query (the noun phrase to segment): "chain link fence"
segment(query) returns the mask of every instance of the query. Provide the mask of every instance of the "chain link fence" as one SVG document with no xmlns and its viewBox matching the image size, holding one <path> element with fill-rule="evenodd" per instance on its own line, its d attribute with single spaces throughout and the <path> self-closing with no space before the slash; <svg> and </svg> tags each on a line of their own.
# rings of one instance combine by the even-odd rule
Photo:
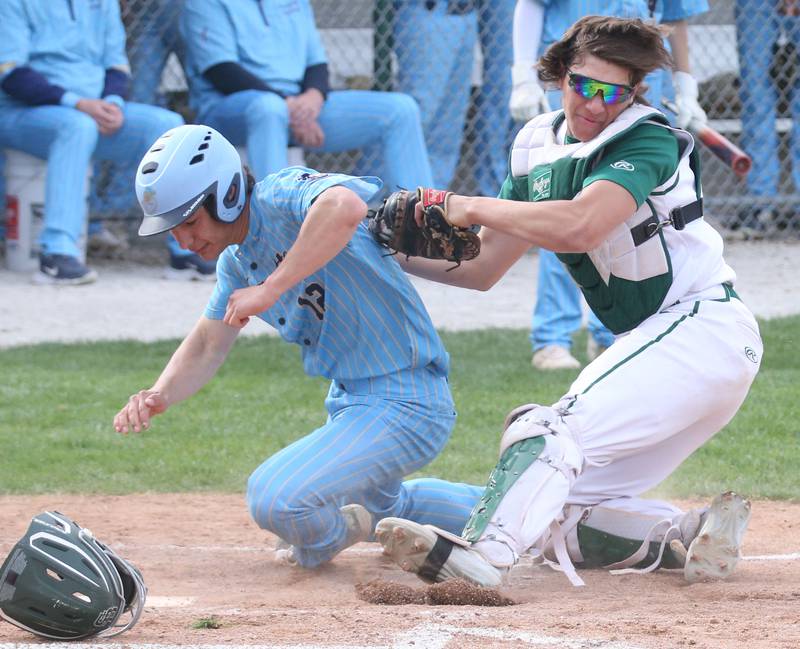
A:
<svg viewBox="0 0 800 649">
<path fill-rule="evenodd" d="M 409 92 L 419 103 L 436 185 L 467 194 L 494 195 L 505 175 L 508 148 L 519 125 L 512 122 L 507 108 L 511 85 L 513 0 L 351 0 L 344 2 L 313 0 L 316 17 L 328 55 L 332 89 L 369 88 Z M 711 0 L 709 11 L 688 21 L 691 70 L 700 84 L 700 99 L 712 126 L 746 151 L 753 159 L 753 169 L 746 178 L 740 178 L 701 145 L 706 212 L 710 219 L 730 234 L 748 237 L 800 237 L 800 134 L 794 135 L 793 116 L 800 118 L 797 54 L 800 43 L 800 4 L 789 0 Z M 168 105 L 193 121 L 187 106 L 187 89 L 180 62 L 181 49 L 176 26 L 182 3 L 174 0 L 122 0 L 123 17 L 129 36 L 128 51 L 134 74 L 133 99 Z M 306 154 L 306 164 L 319 169 L 381 174 L 382 163 L 375 151 L 350 151 L 337 154 Z M 600 0 L 585 0 L 588 13 L 595 12 Z"/>
</svg>

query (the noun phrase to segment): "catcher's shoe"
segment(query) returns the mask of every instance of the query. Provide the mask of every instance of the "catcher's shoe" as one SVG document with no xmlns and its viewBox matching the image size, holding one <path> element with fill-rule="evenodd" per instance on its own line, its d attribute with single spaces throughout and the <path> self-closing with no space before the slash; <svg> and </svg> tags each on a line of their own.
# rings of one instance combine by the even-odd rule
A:
<svg viewBox="0 0 800 649">
<path fill-rule="evenodd" d="M 492 565 L 478 552 L 470 547 L 466 541 L 428 525 L 422 525 L 402 518 L 385 518 L 378 523 L 375 533 L 385 553 L 405 571 L 415 573 L 421 579 L 429 583 L 445 581 L 449 579 L 460 578 L 480 586 L 495 587 L 500 585 L 507 569 L 499 569 Z"/>
<path fill-rule="evenodd" d="M 728 491 L 714 498 L 710 507 L 703 517 L 702 525 L 687 550 L 679 540 L 673 540 L 669 546 L 677 556 L 685 558 L 684 577 L 691 583 L 702 581 L 727 578 L 734 570 L 740 557 L 740 547 L 751 514 L 749 501 L 733 492 Z"/>
<path fill-rule="evenodd" d="M 358 504 L 350 504 L 340 508 L 347 527 L 347 535 L 345 544 L 340 551 L 360 542 L 369 540 L 372 532 L 372 515 L 362 506 Z M 292 567 L 299 566 L 294 546 L 280 538 L 275 548 L 274 560 L 276 564 Z"/>
</svg>

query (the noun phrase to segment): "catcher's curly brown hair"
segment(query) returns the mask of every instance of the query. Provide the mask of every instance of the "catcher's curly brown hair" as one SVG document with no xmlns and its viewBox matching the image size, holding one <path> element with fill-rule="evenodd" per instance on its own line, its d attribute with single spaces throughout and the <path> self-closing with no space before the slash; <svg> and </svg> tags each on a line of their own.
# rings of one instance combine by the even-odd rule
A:
<svg viewBox="0 0 800 649">
<path fill-rule="evenodd" d="M 580 62 L 588 54 L 630 70 L 630 85 L 640 84 L 646 75 L 659 68 L 669 68 L 672 64 L 672 58 L 663 41 L 668 29 L 640 19 L 630 19 L 591 15 L 581 18 L 572 25 L 560 40 L 552 44 L 538 62 L 538 76 L 544 83 L 558 85 L 573 65 Z M 638 89 L 635 100 L 640 103 L 646 103 L 643 97 L 646 87 L 643 83 Z"/>
</svg>

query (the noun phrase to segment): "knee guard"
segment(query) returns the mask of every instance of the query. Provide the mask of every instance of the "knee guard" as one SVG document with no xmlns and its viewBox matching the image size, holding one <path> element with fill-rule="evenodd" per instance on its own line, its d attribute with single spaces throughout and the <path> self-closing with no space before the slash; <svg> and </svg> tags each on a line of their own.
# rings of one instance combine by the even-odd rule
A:
<svg viewBox="0 0 800 649">
<path fill-rule="evenodd" d="M 551 408 L 530 404 L 516 409 L 508 415 L 500 447 L 500 460 L 490 475 L 485 491 L 473 510 L 461 536 L 471 542 L 478 542 L 491 522 L 494 526 L 507 528 L 506 534 L 516 540 L 514 550 L 515 554 L 522 553 L 519 548 L 526 543 L 530 546 L 536 539 L 530 537 L 533 529 L 543 526 L 542 532 L 562 509 L 568 493 L 582 467 L 583 455 L 563 419 L 563 414 Z M 502 517 L 498 512 L 502 500 Z"/>
</svg>

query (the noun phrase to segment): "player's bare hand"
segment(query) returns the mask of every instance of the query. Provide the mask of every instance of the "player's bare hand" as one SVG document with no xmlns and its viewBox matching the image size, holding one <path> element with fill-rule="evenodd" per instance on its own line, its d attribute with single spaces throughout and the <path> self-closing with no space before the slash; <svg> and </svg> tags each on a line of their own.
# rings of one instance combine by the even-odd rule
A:
<svg viewBox="0 0 800 649">
<path fill-rule="evenodd" d="M 140 432 L 149 428 L 151 418 L 165 411 L 168 406 L 166 399 L 160 392 L 149 390 L 141 390 L 137 393 L 132 395 L 125 406 L 120 410 L 114 418 L 114 427 L 117 432 L 125 434 L 129 432 Z"/>
<path fill-rule="evenodd" d="M 99 99 L 93 99 L 83 98 L 77 102 L 76 107 L 79 111 L 83 112 L 92 117 L 97 124 L 99 130 L 102 135 L 110 135 L 116 132 L 122 125 L 124 118 L 122 110 L 115 104 Z"/>
<path fill-rule="evenodd" d="M 286 102 L 289 113 L 290 124 L 316 121 L 321 111 L 324 102 L 324 98 L 321 92 L 315 88 L 310 88 L 300 94 L 286 98 Z"/>
<path fill-rule="evenodd" d="M 280 296 L 265 283 L 234 291 L 229 298 L 223 321 L 230 326 L 241 329 L 249 322 L 249 318 L 267 310 L 275 304 Z"/>
<path fill-rule="evenodd" d="M 444 211 L 444 219 L 453 226 L 467 228 L 471 227 L 473 224 L 468 221 L 466 210 L 466 204 L 462 196 L 454 194 L 450 194 L 446 200 Z M 414 217 L 418 226 L 423 227 L 423 201 L 418 201 L 414 207 Z"/>
<path fill-rule="evenodd" d="M 324 132 L 317 121 L 311 121 L 292 124 L 291 127 L 293 138 L 297 143 L 306 148 L 319 148 L 324 144 L 325 138 Z"/>
</svg>

